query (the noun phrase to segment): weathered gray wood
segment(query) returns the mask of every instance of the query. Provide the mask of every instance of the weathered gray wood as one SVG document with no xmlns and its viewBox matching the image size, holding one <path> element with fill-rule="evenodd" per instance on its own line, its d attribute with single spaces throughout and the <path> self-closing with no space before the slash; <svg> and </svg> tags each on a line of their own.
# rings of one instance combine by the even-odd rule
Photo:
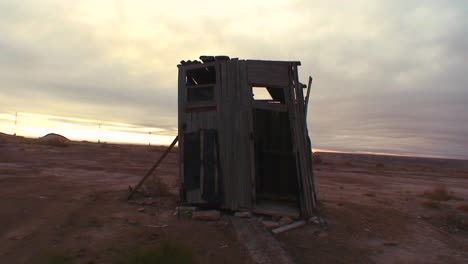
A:
<svg viewBox="0 0 468 264">
<path fill-rule="evenodd" d="M 178 123 L 178 127 L 179 143 L 178 147 L 179 153 L 179 173 L 180 183 L 182 187 L 184 183 L 184 141 L 184 134 L 187 124 L 186 120 L 187 116 L 184 110 L 185 104 L 185 68 L 178 67 Z M 181 191 L 179 194 L 180 199 L 183 200 L 183 194 Z"/>
<path fill-rule="evenodd" d="M 307 88 L 307 92 L 306 97 L 304 103 L 305 106 L 304 107 L 305 110 L 304 111 L 305 120 L 307 123 L 307 115 L 309 99 L 310 94 L 311 90 L 312 82 L 313 80 L 311 76 L 309 76 L 309 78 Z"/>
<path fill-rule="evenodd" d="M 200 178 L 200 195 L 203 194 L 204 190 L 203 185 L 204 187 L 204 130 L 202 129 L 200 129 L 200 155 Z M 201 200 L 202 200 L 201 196 L 200 199 Z"/>
<path fill-rule="evenodd" d="M 289 76 L 289 63 L 279 62 L 252 61 L 251 61 L 247 61 L 248 79 L 249 83 L 253 86 L 259 86 L 259 87 L 275 85 L 278 86 L 283 86 L 287 87 L 290 83 Z"/>
<path fill-rule="evenodd" d="M 310 217 L 313 213 L 314 208 L 316 207 L 315 202 L 314 196 L 314 192 L 312 180 L 312 168 L 310 162 L 308 158 L 312 150 L 308 147 L 306 135 L 307 135 L 307 131 L 304 114 L 303 91 L 299 84 L 297 65 L 292 66 L 293 72 L 292 77 L 294 81 L 294 90 L 296 94 L 299 103 L 295 104 L 295 110 L 296 120 L 294 120 L 296 124 L 296 135 L 298 142 L 301 142 L 303 144 L 298 145 L 298 160 L 300 161 L 301 179 L 301 187 L 302 185 L 301 194 L 303 197 L 304 203 L 304 207 L 302 213 L 304 217 Z"/>
<path fill-rule="evenodd" d="M 275 104 L 264 102 L 254 101 L 252 107 L 254 108 L 267 110 L 272 111 L 283 112 L 287 112 L 288 110 L 286 105 L 282 104 Z"/>
<path fill-rule="evenodd" d="M 272 230 L 273 233 L 276 234 L 277 234 L 294 229 L 305 225 L 307 223 L 303 220 L 299 221 L 297 221 L 291 224 L 279 227 Z"/>
<path fill-rule="evenodd" d="M 200 198 L 201 196 L 200 189 L 196 189 L 194 190 L 188 190 L 186 193 L 186 198 L 189 203 L 197 204 L 202 203 L 201 199 Z"/>
<path fill-rule="evenodd" d="M 285 111 L 289 112 L 293 153 L 296 159 L 297 178 L 300 194 L 300 210 L 304 216 L 309 215 L 314 206 L 313 191 L 311 164 L 308 159 L 307 134 L 305 115 L 304 95 L 298 79 L 297 70 L 298 62 L 249 61 L 241 60 L 227 60 L 195 65 L 191 64 L 179 66 L 179 129 L 183 128 L 185 123 L 185 130 L 180 133 L 183 141 L 183 133 L 195 132 L 201 129 L 216 129 L 218 133 L 217 171 L 215 175 L 215 182 L 222 178 L 222 189 L 224 196 L 224 208 L 235 210 L 242 207 L 252 208 L 256 200 L 255 177 L 255 151 L 253 138 L 254 130 L 253 109 L 258 108 L 274 111 Z M 214 66 L 216 70 L 216 82 L 214 89 L 214 101 L 199 107 L 195 104 L 187 104 L 186 99 L 185 70 L 209 66 Z M 251 85 L 284 88 L 285 96 L 285 104 L 271 105 L 253 101 Z M 187 201 L 192 199 L 199 200 L 202 189 L 197 191 L 198 197 L 194 198 L 194 191 L 187 192 Z M 181 162 L 183 164 L 183 145 L 180 154 Z M 183 178 L 183 165 L 181 164 L 181 177 Z M 310 84 L 307 92 L 310 93 Z"/>
</svg>

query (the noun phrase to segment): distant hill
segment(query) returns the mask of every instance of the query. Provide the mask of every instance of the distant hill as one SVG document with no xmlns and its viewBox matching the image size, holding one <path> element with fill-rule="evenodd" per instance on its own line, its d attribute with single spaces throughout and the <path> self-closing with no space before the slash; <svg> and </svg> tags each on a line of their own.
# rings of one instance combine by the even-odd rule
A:
<svg viewBox="0 0 468 264">
<path fill-rule="evenodd" d="M 24 139 L 25 138 L 21 136 L 17 136 L 9 134 L 1 133 L 0 131 L 0 143 L 15 142 L 22 142 Z"/>
<path fill-rule="evenodd" d="M 61 135 L 53 133 L 50 133 L 38 139 L 38 142 L 49 145 L 64 147 L 68 145 L 70 142 L 71 141 L 67 138 Z"/>
</svg>

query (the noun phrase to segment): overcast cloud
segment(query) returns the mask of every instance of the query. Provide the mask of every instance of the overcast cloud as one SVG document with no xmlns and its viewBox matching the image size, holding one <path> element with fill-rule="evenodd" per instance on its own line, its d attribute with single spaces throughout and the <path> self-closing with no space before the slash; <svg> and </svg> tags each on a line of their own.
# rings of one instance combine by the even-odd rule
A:
<svg viewBox="0 0 468 264">
<path fill-rule="evenodd" d="M 172 127 L 177 125 L 177 63 L 183 59 L 196 59 L 203 54 L 222 54 L 247 59 L 302 60 L 301 76 L 304 83 L 310 73 L 314 78 L 308 120 L 314 148 L 344 151 L 363 151 L 468 158 L 468 4 L 464 1 L 257 1 L 236 1 L 232 3 L 221 1 L 90 1 L 37 0 L 14 1 L 0 0 L 0 112 L 24 111 L 165 127 Z"/>
</svg>

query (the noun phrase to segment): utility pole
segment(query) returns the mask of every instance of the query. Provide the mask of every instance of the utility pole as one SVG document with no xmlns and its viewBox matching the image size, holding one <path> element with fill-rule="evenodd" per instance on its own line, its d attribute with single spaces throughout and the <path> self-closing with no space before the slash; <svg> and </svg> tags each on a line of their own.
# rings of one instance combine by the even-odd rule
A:
<svg viewBox="0 0 468 264">
<path fill-rule="evenodd" d="M 149 131 L 149 146 L 151 146 L 151 131 Z"/>
<path fill-rule="evenodd" d="M 18 112 L 15 112 L 15 120 L 14 124 L 15 124 L 14 132 L 14 136 L 18 135 L 17 134 L 17 122 Z"/>
<path fill-rule="evenodd" d="M 99 130 L 98 139 L 98 143 L 100 143 L 101 131 L 101 123 L 99 123 Z"/>
</svg>

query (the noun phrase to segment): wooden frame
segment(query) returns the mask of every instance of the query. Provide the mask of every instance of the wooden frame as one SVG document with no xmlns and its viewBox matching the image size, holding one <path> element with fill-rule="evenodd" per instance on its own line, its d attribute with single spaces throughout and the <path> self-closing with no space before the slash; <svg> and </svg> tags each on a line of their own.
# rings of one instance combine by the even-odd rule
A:
<svg viewBox="0 0 468 264">
<path fill-rule="evenodd" d="M 294 155 L 296 163 L 296 178 L 299 188 L 299 212 L 305 217 L 312 215 L 316 205 L 312 171 L 311 150 L 307 146 L 307 127 L 305 117 L 304 97 L 301 84 L 298 78 L 298 67 L 301 62 L 293 61 L 273 61 L 225 59 L 218 61 L 214 60 L 206 63 L 187 63 L 178 65 L 179 71 L 179 136 L 181 191 L 181 201 L 194 204 L 209 203 L 201 197 L 205 190 L 202 183 L 198 191 L 184 192 L 184 134 L 189 132 L 200 131 L 200 141 L 205 129 L 212 129 L 216 131 L 219 144 L 215 154 L 215 161 L 217 169 L 215 173 L 215 192 L 223 196 L 219 206 L 230 210 L 249 209 L 254 209 L 257 200 L 256 193 L 256 167 L 253 113 L 254 109 L 285 113 L 289 116 L 289 121 L 291 133 L 292 154 L 284 153 L 288 155 Z M 213 101 L 199 102 L 187 102 L 187 89 L 191 89 L 186 83 L 185 72 L 204 67 L 216 67 L 216 82 L 213 86 Z M 253 100 L 252 93 L 252 86 L 259 87 L 282 88 L 284 95 L 284 103 L 272 103 L 267 101 Z M 203 184 L 204 167 L 200 165 L 200 180 Z M 203 162 L 203 150 L 200 150 L 200 158 Z"/>
</svg>

